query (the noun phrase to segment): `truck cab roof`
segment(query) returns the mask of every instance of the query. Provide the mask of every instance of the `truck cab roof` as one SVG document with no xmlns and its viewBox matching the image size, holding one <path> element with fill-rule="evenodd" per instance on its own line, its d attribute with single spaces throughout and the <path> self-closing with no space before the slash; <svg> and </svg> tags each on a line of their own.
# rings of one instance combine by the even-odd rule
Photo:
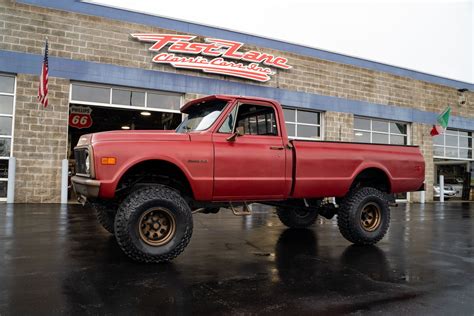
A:
<svg viewBox="0 0 474 316">
<path fill-rule="evenodd" d="M 266 98 L 256 97 L 240 96 L 236 95 L 232 95 L 214 94 L 216 95 L 211 95 L 193 100 L 190 101 L 181 107 L 180 111 L 183 113 L 187 113 L 190 107 L 201 103 L 210 101 L 215 100 L 219 100 L 232 101 L 238 99 L 242 100 L 257 101 L 269 102 L 275 105 L 280 105 L 275 100 Z"/>
</svg>

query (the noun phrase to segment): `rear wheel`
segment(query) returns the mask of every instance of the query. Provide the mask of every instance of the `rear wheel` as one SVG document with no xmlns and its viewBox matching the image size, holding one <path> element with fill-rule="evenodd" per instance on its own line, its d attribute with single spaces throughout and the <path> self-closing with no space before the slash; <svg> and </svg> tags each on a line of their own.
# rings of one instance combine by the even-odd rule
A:
<svg viewBox="0 0 474 316">
<path fill-rule="evenodd" d="M 121 249 L 133 260 L 144 262 L 163 262 L 172 260 L 184 251 L 190 240 L 193 228 L 192 213 L 188 205 L 178 192 L 166 186 L 157 185 L 142 188 L 131 193 L 120 206 L 115 219 L 115 235 Z"/>
<path fill-rule="evenodd" d="M 344 198 L 338 211 L 338 224 L 341 234 L 349 241 L 355 244 L 366 245 L 375 244 L 383 238 L 389 228 L 390 218 L 390 210 L 384 193 L 374 188 L 364 187 L 351 192 Z"/>
<path fill-rule="evenodd" d="M 313 224 L 317 220 L 318 213 L 316 209 L 312 209 L 306 210 L 301 208 L 297 208 L 277 207 L 277 214 L 281 222 L 288 227 L 293 228 L 305 228 Z"/>
</svg>

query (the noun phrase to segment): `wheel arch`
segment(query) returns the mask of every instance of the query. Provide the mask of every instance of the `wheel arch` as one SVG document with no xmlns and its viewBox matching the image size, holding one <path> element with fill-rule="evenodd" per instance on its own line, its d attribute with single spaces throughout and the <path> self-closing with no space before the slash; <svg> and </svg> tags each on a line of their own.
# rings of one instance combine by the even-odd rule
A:
<svg viewBox="0 0 474 316">
<path fill-rule="evenodd" d="M 135 185 L 141 181 L 147 183 L 158 183 L 167 185 L 185 193 L 192 198 L 194 198 L 194 190 L 188 174 L 183 168 L 176 163 L 172 161 L 164 159 L 144 159 L 130 164 L 120 175 L 115 190 L 116 192 L 122 189 L 128 185 Z"/>
<path fill-rule="evenodd" d="M 372 187 L 381 190 L 382 192 L 391 193 L 392 185 L 388 171 L 383 168 L 379 166 L 369 166 L 371 167 L 366 167 L 359 171 L 355 177 L 354 177 L 350 187 L 349 191 L 359 186 Z"/>
</svg>

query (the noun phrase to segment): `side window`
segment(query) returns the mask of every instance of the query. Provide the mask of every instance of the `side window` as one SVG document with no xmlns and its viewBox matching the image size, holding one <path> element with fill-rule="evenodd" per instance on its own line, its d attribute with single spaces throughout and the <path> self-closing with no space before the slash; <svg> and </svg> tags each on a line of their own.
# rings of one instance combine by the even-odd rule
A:
<svg viewBox="0 0 474 316">
<path fill-rule="evenodd" d="M 233 127 L 235 120 L 236 114 L 238 107 L 239 106 L 235 106 L 234 108 L 227 118 L 221 126 L 218 131 L 220 133 L 232 133 Z"/>
<path fill-rule="evenodd" d="M 237 121 L 236 124 L 237 127 L 242 127 L 245 135 L 264 135 L 277 136 L 278 134 L 275 113 L 273 107 L 248 104 L 243 104 L 238 107 Z"/>
</svg>

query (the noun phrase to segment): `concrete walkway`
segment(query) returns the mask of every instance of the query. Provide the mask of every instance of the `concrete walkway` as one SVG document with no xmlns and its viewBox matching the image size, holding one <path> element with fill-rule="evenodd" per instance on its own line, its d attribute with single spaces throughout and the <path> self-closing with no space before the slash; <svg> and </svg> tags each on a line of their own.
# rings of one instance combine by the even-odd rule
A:
<svg viewBox="0 0 474 316">
<path fill-rule="evenodd" d="M 182 255 L 170 264 L 140 264 L 130 261 L 119 249 L 113 236 L 100 227 L 90 209 L 75 205 L 63 207 L 56 205 L 0 205 L 0 315 L 46 314 L 157 314 L 330 314 L 384 314 L 474 315 L 474 203 L 447 203 L 447 204 L 403 205 L 392 209 L 392 224 L 388 234 L 376 247 L 355 247 L 340 236 L 335 220 L 321 220 L 309 230 L 289 230 L 281 224 L 271 208 L 258 207 L 251 217 L 234 217 L 227 209 L 215 215 L 196 214 L 194 234 L 190 244 Z"/>
</svg>

